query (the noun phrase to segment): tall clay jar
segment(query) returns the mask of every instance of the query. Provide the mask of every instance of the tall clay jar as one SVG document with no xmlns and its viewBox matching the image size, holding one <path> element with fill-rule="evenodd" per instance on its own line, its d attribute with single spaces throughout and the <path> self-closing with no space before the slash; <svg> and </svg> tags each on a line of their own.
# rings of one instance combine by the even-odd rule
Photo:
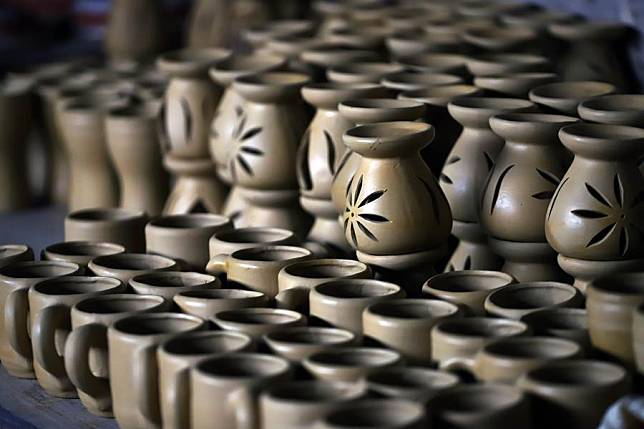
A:
<svg viewBox="0 0 644 429">
<path fill-rule="evenodd" d="M 310 80 L 306 74 L 287 72 L 269 72 L 236 78 L 232 88 L 245 99 L 244 107 L 236 121 L 233 144 L 229 157 L 229 168 L 232 182 L 240 188 L 242 196 L 248 205 L 241 221 L 237 221 L 237 226 L 266 226 L 290 229 L 300 236 L 305 236 L 311 224 L 311 219 L 300 207 L 298 199 L 299 195 L 296 174 L 296 153 L 309 120 L 306 110 L 301 98 L 300 89 Z"/>
<path fill-rule="evenodd" d="M 644 130 L 634 127 L 580 123 L 562 128 L 558 135 L 562 142 L 574 155 L 573 161 L 555 192 L 546 215 L 546 237 L 551 246 L 562 256 L 568 258 L 568 264 L 561 265 L 564 270 L 575 261 L 598 261 L 593 273 L 606 275 L 623 269 L 625 263 L 641 268 L 644 255 L 644 237 L 641 232 L 644 228 L 644 184 L 637 163 L 644 150 Z M 601 265 L 604 273 L 597 273 L 597 268 Z"/>
<path fill-rule="evenodd" d="M 355 124 L 341 115 L 338 110 L 338 104 L 347 100 L 384 96 L 386 90 L 377 84 L 363 84 L 321 83 L 307 85 L 301 89 L 304 100 L 316 108 L 316 113 L 304 135 L 302 143 L 298 151 L 297 172 L 300 190 L 300 202 L 303 208 L 315 217 L 314 225 L 309 232 L 308 240 L 319 243 L 332 253 L 346 253 L 352 249 L 346 240 L 340 224 L 337 219 L 337 211 L 331 200 L 331 188 L 334 175 L 346 150 L 342 137 L 343 133 Z"/>
<path fill-rule="evenodd" d="M 230 175 L 228 158 L 230 151 L 233 147 L 237 122 L 243 110 L 244 100 L 233 88 L 232 83 L 235 78 L 256 73 L 275 70 L 283 66 L 285 61 L 282 57 L 256 54 L 246 55 L 238 54 L 217 63 L 209 69 L 209 75 L 214 82 L 225 89 L 210 124 L 209 141 L 208 145 L 211 158 L 215 164 L 217 175 L 226 185 L 231 185 L 232 181 Z M 227 197 L 221 213 L 236 220 L 242 215 L 244 203 L 237 188 L 233 187 Z"/>
<path fill-rule="evenodd" d="M 161 147 L 158 136 L 158 119 L 159 105 L 156 101 L 143 104 L 113 109 L 108 114 L 105 125 L 106 138 L 108 151 L 117 172 L 120 185 L 120 207 L 146 212 L 150 216 L 155 216 L 161 213 L 168 191 L 169 181 L 166 173 L 162 165 Z"/>
<path fill-rule="evenodd" d="M 497 270 L 502 262 L 489 248 L 479 224 L 478 207 L 487 178 L 494 165 L 494 161 L 505 142 L 490 129 L 489 120 L 492 116 L 504 113 L 532 111 L 535 106 L 528 100 L 475 96 L 457 98 L 448 104 L 448 110 L 451 116 L 462 125 L 463 129 L 447 159 L 439 177 L 439 183 L 448 200 L 454 219 L 453 233 L 460 241 L 446 266 L 446 271 L 469 269 Z"/>
<path fill-rule="evenodd" d="M 556 263 L 556 253 L 547 243 L 545 233 L 545 222 L 548 205 L 571 160 L 566 150 L 559 141 L 558 133 L 562 126 L 577 122 L 576 118 L 559 115 L 524 113 L 512 113 L 495 116 L 490 119 L 491 129 L 506 142 L 497 157 L 483 192 L 479 216 L 483 229 L 489 237 L 489 243 L 494 252 L 505 259 L 503 270 L 521 282 L 550 280 L 555 281 L 563 280 L 565 276 Z"/>
<path fill-rule="evenodd" d="M 31 118 L 31 103 L 30 84 L 27 80 L 15 78 L 9 78 L 4 81 L 0 81 L 0 189 L 0 212 L 18 209 L 28 206 L 30 202 L 28 178 L 27 173 L 27 138 L 30 130 Z"/>
</svg>

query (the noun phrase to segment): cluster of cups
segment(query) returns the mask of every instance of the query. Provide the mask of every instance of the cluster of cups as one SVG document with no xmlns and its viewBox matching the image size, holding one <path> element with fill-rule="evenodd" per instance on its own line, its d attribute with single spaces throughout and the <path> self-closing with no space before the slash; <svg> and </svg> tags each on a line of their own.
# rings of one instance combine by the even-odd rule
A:
<svg viewBox="0 0 644 429">
<path fill-rule="evenodd" d="M 368 265 L 352 259 L 316 258 L 292 231 L 276 228 L 235 228 L 227 217 L 211 214 L 165 215 L 149 221 L 143 213 L 120 209 L 89 209 L 71 213 L 65 220 L 65 241 L 45 248 L 37 262 L 31 249 L 22 245 L 0 246 L 0 361 L 12 376 L 36 379 L 47 393 L 62 398 L 78 397 L 92 414 L 115 417 L 121 428 L 344 428 L 349 427 L 408 428 L 449 427 L 530 428 L 560 423 L 577 428 L 595 428 L 607 407 L 630 391 L 634 357 L 644 370 L 644 304 L 634 309 L 644 298 L 642 274 L 624 274 L 589 284 L 586 298 L 572 285 L 554 282 L 518 282 L 510 275 L 499 271 L 465 270 L 436 274 L 423 284 L 420 298 L 409 298 L 401 285 L 379 279 Z"/>
</svg>

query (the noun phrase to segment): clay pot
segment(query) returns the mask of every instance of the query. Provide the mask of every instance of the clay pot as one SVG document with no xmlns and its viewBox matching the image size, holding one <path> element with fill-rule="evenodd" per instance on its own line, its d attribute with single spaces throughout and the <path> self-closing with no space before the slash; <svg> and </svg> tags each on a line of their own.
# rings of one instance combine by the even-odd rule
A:
<svg viewBox="0 0 644 429">
<path fill-rule="evenodd" d="M 536 42 L 538 36 L 537 32 L 529 28 L 523 27 L 502 27 L 493 25 L 485 28 L 478 28 L 465 30 L 462 37 L 463 41 L 480 50 L 487 52 L 529 52 L 533 50 L 538 46 Z"/>
<path fill-rule="evenodd" d="M 517 384 L 530 398 L 535 424 L 539 427 L 565 427 L 579 429 L 590 429 L 598 427 L 606 410 L 616 401 L 629 392 L 630 380 L 626 371 L 618 365 L 605 362 L 590 360 L 574 360 L 562 362 L 551 362 L 528 372 L 521 377 Z"/>
<path fill-rule="evenodd" d="M 201 289 L 178 293 L 173 299 L 175 303 L 183 312 L 197 316 L 206 319 L 210 319 L 219 312 L 244 308 L 259 307 L 265 307 L 268 301 L 265 295 L 261 292 L 238 289 Z"/>
<path fill-rule="evenodd" d="M 218 289 L 222 286 L 220 280 L 213 276 L 209 275 L 192 272 L 167 271 L 165 272 L 155 272 L 137 275 L 129 280 L 128 285 L 136 294 L 155 295 L 161 296 L 170 301 L 179 293 L 202 290 Z"/>
<path fill-rule="evenodd" d="M 541 281 L 543 282 L 526 282 L 506 286 L 493 292 L 485 299 L 485 311 L 494 316 L 518 320 L 522 317 L 532 312 L 547 308 L 560 307 L 567 307 L 576 308 L 582 306 L 583 298 L 580 292 L 572 286 L 564 283 Z"/>
<path fill-rule="evenodd" d="M 313 287 L 310 294 L 310 316 L 329 325 L 349 330 L 355 334 L 361 336 L 363 332 L 362 312 L 371 304 L 405 297 L 405 293 L 398 285 L 378 280 L 366 279 L 342 279 L 323 283 Z"/>
<path fill-rule="evenodd" d="M 299 311 L 305 314 L 308 313 L 309 303 L 309 292 L 315 286 L 332 280 L 350 278 L 372 278 L 372 272 L 367 264 L 349 259 L 314 259 L 306 261 L 298 262 L 288 265 L 281 269 L 278 275 L 278 288 L 279 292 L 276 297 L 276 303 L 278 307 Z"/>
<path fill-rule="evenodd" d="M 460 310 L 456 305 L 439 300 L 417 299 L 399 299 L 372 304 L 365 309 L 362 315 L 362 321 L 364 334 L 367 339 L 373 340 L 378 344 L 397 351 L 411 364 L 422 365 L 430 365 L 432 356 L 430 335 L 432 327 L 441 320 L 460 316 Z"/>
<path fill-rule="evenodd" d="M 454 362 L 473 358 L 477 352 L 487 344 L 500 338 L 527 335 L 529 331 L 527 324 L 518 321 L 506 319 L 479 317 L 465 317 L 445 320 L 436 325 L 432 330 L 431 337 L 433 361 L 437 363 L 440 368 L 447 366 Z"/>
<path fill-rule="evenodd" d="M 108 329 L 109 369 L 114 415 L 120 428 L 131 429 L 142 427 L 161 427 L 159 395 L 159 373 L 156 352 L 159 345 L 177 335 L 206 329 L 206 322 L 195 316 L 176 313 L 153 313 L 134 315 L 117 320 Z"/>
<path fill-rule="evenodd" d="M 392 30 L 383 26 L 371 25 L 354 25 L 344 29 L 338 29 L 331 32 L 324 37 L 326 42 L 342 44 L 360 49 L 364 49 L 379 53 L 384 51 L 384 46 L 385 40 L 392 32 Z"/>
<path fill-rule="evenodd" d="M 248 353 L 234 353 L 202 361 L 191 372 L 191 384 L 190 395 L 192 399 L 191 418 L 191 429 L 210 429 L 215 421 L 219 426 L 227 428 L 259 427 L 260 412 L 258 399 L 260 392 L 271 386 L 290 380 L 292 376 L 290 367 L 287 361 L 281 358 L 264 354 Z"/>
<path fill-rule="evenodd" d="M 306 317 L 298 312 L 288 310 L 268 308 L 242 308 L 244 309 L 231 310 L 219 312 L 211 319 L 218 328 L 225 330 L 245 333 L 256 341 L 260 341 L 264 335 L 289 328 L 302 326 L 306 325 Z"/>
<path fill-rule="evenodd" d="M 448 372 L 439 371 L 422 367 L 412 367 L 399 367 L 387 368 L 380 371 L 371 373 L 366 376 L 364 380 L 370 392 L 375 395 L 381 397 L 404 399 L 420 402 L 425 404 L 438 393 L 444 390 L 450 389 L 459 384 L 459 377 Z"/>
<path fill-rule="evenodd" d="M 402 92 L 405 91 L 414 91 L 436 86 L 447 85 L 453 85 L 463 83 L 464 79 L 460 76 L 444 73 L 401 72 L 384 77 L 380 82 L 381 85 L 390 90 Z"/>
<path fill-rule="evenodd" d="M 26 207 L 30 204 L 30 196 L 27 170 L 27 140 L 29 133 L 31 121 L 31 82 L 26 79 L 10 78 L 0 83 L 0 185 L 4 191 L 0 194 L 0 212 L 14 210 Z"/>
<path fill-rule="evenodd" d="M 474 384 L 461 386 L 439 393 L 429 403 L 431 422 L 436 427 L 448 427 L 456 429 L 474 428 L 489 429 L 493 428 L 500 429 L 510 429 L 519 427 L 529 429 L 531 427 L 529 402 L 525 395 L 518 389 L 512 386 L 507 386 L 496 384 Z"/>
<path fill-rule="evenodd" d="M 124 209 L 86 209 L 69 213 L 65 219 L 65 241 L 79 241 L 106 242 L 121 245 L 129 252 L 141 252 L 145 250 L 145 242 L 144 229 L 147 217 L 143 212 Z"/>
<path fill-rule="evenodd" d="M 123 253 L 119 254 L 97 257 L 90 261 L 88 268 L 90 272 L 98 276 L 112 277 L 117 278 L 128 285 L 129 280 L 138 275 L 151 273 L 157 271 L 172 271 L 178 268 L 177 264 L 174 260 L 162 256 L 134 253 Z"/>
<path fill-rule="evenodd" d="M 530 90 L 538 86 L 555 82 L 559 79 L 555 73 L 545 72 L 522 72 L 503 75 L 480 76 L 474 77 L 474 85 L 479 88 L 504 96 L 523 98 L 527 98 Z"/>
<path fill-rule="evenodd" d="M 162 423 L 164 427 L 177 429 L 190 428 L 191 413 L 190 371 L 201 361 L 231 353 L 254 351 L 253 339 L 242 333 L 219 331 L 209 332 L 195 332 L 178 336 L 167 341 L 160 345 L 157 351 L 157 355 L 159 375 L 159 403 Z"/>
<path fill-rule="evenodd" d="M 332 348 L 341 347 L 347 347 L 356 343 L 356 336 L 352 332 L 342 329 L 323 327 L 295 327 L 268 333 L 263 338 L 269 349 L 274 353 L 294 363 L 300 363 L 305 359 L 316 353 Z"/>
<path fill-rule="evenodd" d="M 290 228 L 295 232 L 304 235 L 310 227 L 310 218 L 299 208 L 296 175 L 296 152 L 309 119 L 300 99 L 300 88 L 309 81 L 308 76 L 298 73 L 270 72 L 255 75 L 238 77 L 233 84 L 233 89 L 244 98 L 245 104 L 237 120 L 236 128 L 233 134 L 234 144 L 229 157 L 229 166 L 232 182 L 241 188 L 241 194 L 248 204 L 244 212 L 244 216 L 236 221 L 236 226 L 266 226 Z"/>
<path fill-rule="evenodd" d="M 318 420 L 347 402 L 352 402 L 365 396 L 365 389 L 364 385 L 335 382 L 337 383 L 314 380 L 307 380 L 280 384 L 269 388 L 262 392 L 260 399 L 261 420 L 265 429 L 298 429 L 304 427 L 312 427 Z"/>
<path fill-rule="evenodd" d="M 644 228 L 644 185 L 636 162 L 642 154 L 642 144 L 644 140 L 644 131 L 638 128 L 612 125 L 578 124 L 564 127 L 559 133 L 562 142 L 576 156 L 560 183 L 550 204 L 546 219 L 546 236 L 550 244 L 558 253 L 572 258 L 607 261 L 636 259 L 642 256 L 644 251 L 644 239 L 638 232 Z"/>
<path fill-rule="evenodd" d="M 594 347 L 629 364 L 634 362 L 633 342 L 632 338 L 633 314 L 634 310 L 644 302 L 644 290 L 641 273 L 627 273 L 623 274 L 615 274 L 596 279 L 590 282 L 586 291 L 587 297 L 588 327 L 592 343 Z"/>
<path fill-rule="evenodd" d="M 575 278 L 573 285 L 584 294 L 588 285 L 593 280 L 598 278 L 621 273 L 641 271 L 642 264 L 644 263 L 644 258 L 638 258 L 626 260 L 603 261 L 595 260 L 587 260 L 567 257 L 561 254 L 557 255 L 557 262 L 564 271 Z"/>
<path fill-rule="evenodd" d="M 398 352 L 388 349 L 383 348 L 351 347 L 342 347 L 319 352 L 312 355 L 303 361 L 304 368 L 308 371 L 317 379 L 326 381 L 357 382 L 364 377 L 373 372 L 386 368 L 402 365 L 402 357 Z"/>
<path fill-rule="evenodd" d="M 275 20 L 270 22 L 250 27 L 243 32 L 244 39 L 256 50 L 265 46 L 268 41 L 275 37 L 286 36 L 301 36 L 312 35 L 314 30 L 314 22 L 306 20 Z"/>
<path fill-rule="evenodd" d="M 394 58 L 408 58 L 417 55 L 427 53 L 452 53 L 464 51 L 464 44 L 450 40 L 446 41 L 434 40 L 432 36 L 427 34 L 417 32 L 407 28 L 402 31 L 395 33 L 387 38 L 385 43 L 390 56 Z"/>
<path fill-rule="evenodd" d="M 442 19 L 433 20 L 427 23 L 423 28 L 424 33 L 435 43 L 442 44 L 446 44 L 459 45 L 461 50 L 466 47 L 462 42 L 462 37 L 464 32 L 469 29 L 484 28 L 493 25 L 493 20 L 483 17 L 464 20 L 447 17 Z"/>
<path fill-rule="evenodd" d="M 597 81 L 568 81 L 564 82 L 552 83 L 533 88 L 529 93 L 529 99 L 538 104 L 570 116 L 577 116 L 579 104 L 587 100 L 616 92 L 617 88 L 609 83 Z"/>
<path fill-rule="evenodd" d="M 633 333 L 632 339 L 633 349 L 636 365 L 640 373 L 644 373 L 644 304 L 639 306 L 634 310 L 633 315 L 632 333 Z"/>
<path fill-rule="evenodd" d="M 54 244 L 46 247 L 41 254 L 41 260 L 48 260 L 74 263 L 84 268 L 86 268 L 90 261 L 96 257 L 123 253 L 126 251 L 125 247 L 117 244 L 105 242 L 77 241 L 68 241 Z"/>
<path fill-rule="evenodd" d="M 520 320 L 529 325 L 535 335 L 544 335 L 562 338 L 574 341 L 579 344 L 584 352 L 590 351 L 591 347 L 590 339 L 588 330 L 587 313 L 584 309 L 556 307 L 536 311 L 523 316 Z"/>
<path fill-rule="evenodd" d="M 425 73 L 446 73 L 460 76 L 466 78 L 470 76 L 466 67 L 467 59 L 465 56 L 457 54 L 441 53 L 424 53 L 417 55 L 398 59 L 397 62 L 408 69 L 418 72 Z"/>
<path fill-rule="evenodd" d="M 324 83 L 307 85 L 302 88 L 303 99 L 316 108 L 316 113 L 304 135 L 303 140 L 298 150 L 297 174 L 300 192 L 300 202 L 303 208 L 316 218 L 308 236 L 308 240 L 329 248 L 330 252 L 348 253 L 351 248 L 344 237 L 344 233 L 337 221 L 337 213 L 331 199 L 331 189 L 334 176 L 346 151 L 342 138 L 343 133 L 354 125 L 353 121 L 342 116 L 338 110 L 338 104 L 349 100 L 385 96 L 385 90 L 377 84 L 365 84 Z"/>
<path fill-rule="evenodd" d="M 337 43 L 327 42 L 317 45 L 303 51 L 299 58 L 311 69 L 314 82 L 323 81 L 326 75 L 327 68 L 343 65 L 352 62 L 377 59 L 377 55 L 372 50 L 358 48 L 345 44 Z"/>
<path fill-rule="evenodd" d="M 27 261 L 25 262 L 14 262 L 0 268 L 0 310 L 1 314 L 0 321 L 0 359 L 7 372 L 15 377 L 24 378 L 34 378 L 33 359 L 29 329 L 29 314 L 28 291 L 30 287 L 44 280 L 55 277 L 81 275 L 81 268 L 77 265 L 72 263 L 52 261 Z"/>
<path fill-rule="evenodd" d="M 210 214 L 189 214 L 183 215 L 163 216 L 152 220 L 145 226 L 146 244 L 146 252 L 166 256 L 182 263 L 191 270 L 200 271 L 204 270 L 209 259 L 208 246 L 209 239 L 216 233 L 222 231 L 229 231 L 233 229 L 232 223 L 227 217 Z"/>
<path fill-rule="evenodd" d="M 334 67 L 327 70 L 327 77 L 329 81 L 340 83 L 379 83 L 381 80 L 389 75 L 403 71 L 403 67 L 394 63 L 382 62 L 352 62 L 352 63 Z"/>
<path fill-rule="evenodd" d="M 39 384 L 48 394 L 63 398 L 72 398 L 77 397 L 76 389 L 67 375 L 64 366 L 64 352 L 57 342 L 57 335 L 67 335 L 72 329 L 71 325 L 70 312 L 72 306 L 85 299 L 100 295 L 121 293 L 125 291 L 125 285 L 118 279 L 103 277 L 61 277 L 46 280 L 38 283 L 31 287 L 28 294 L 30 319 L 30 332 L 34 361 L 34 371 Z"/>
<path fill-rule="evenodd" d="M 124 208 L 142 211 L 153 217 L 161 213 L 168 191 L 168 176 L 162 167 L 161 146 L 158 135 L 158 101 L 144 104 L 111 110 L 107 116 L 105 123 L 106 142 L 108 151 L 117 173 L 120 186 L 120 199 L 119 206 Z"/>
<path fill-rule="evenodd" d="M 424 283 L 422 291 L 424 297 L 441 299 L 452 303 L 463 309 L 471 315 L 478 316 L 485 316 L 484 302 L 488 295 L 497 289 L 515 283 L 516 280 L 510 275 L 505 273 L 495 271 L 473 270 L 465 270 L 463 271 L 453 271 L 435 275 L 429 279 Z"/>
<path fill-rule="evenodd" d="M 284 57 L 287 61 L 286 63 L 289 69 L 298 72 L 311 73 L 311 68 L 301 60 L 301 54 L 305 51 L 320 45 L 323 43 L 319 38 L 302 35 L 284 35 L 270 38 L 265 44 L 264 49 L 270 53 Z"/>
<path fill-rule="evenodd" d="M 514 53 L 499 53 L 497 54 L 485 54 L 469 58 L 467 61 L 467 68 L 470 73 L 476 77 L 491 76 L 503 76 L 516 73 L 541 72 L 549 71 L 550 64 L 547 58 L 539 55 Z"/>
<path fill-rule="evenodd" d="M 380 400 L 371 400 L 357 401 L 330 412 L 319 421 L 318 425 L 319 429 L 340 429 L 348 427 L 367 427 L 377 429 L 420 429 L 426 427 L 427 423 L 426 410 L 416 402 L 397 399 L 382 399 Z"/>
<path fill-rule="evenodd" d="M 0 268 L 17 262 L 21 262 L 32 261 L 34 258 L 33 250 L 29 246 L 18 244 L 7 244 L 3 245 L 0 245 Z"/>
</svg>

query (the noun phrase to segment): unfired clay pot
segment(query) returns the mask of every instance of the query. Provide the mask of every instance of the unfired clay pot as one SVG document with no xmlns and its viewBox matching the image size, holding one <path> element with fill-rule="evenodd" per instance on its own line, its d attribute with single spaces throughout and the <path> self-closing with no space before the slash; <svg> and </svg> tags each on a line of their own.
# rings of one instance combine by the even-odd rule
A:
<svg viewBox="0 0 644 429">
<path fill-rule="evenodd" d="M 176 261 L 162 256 L 136 253 L 123 253 L 119 254 L 97 257 L 90 261 L 88 268 L 90 272 L 96 275 L 101 276 L 118 278 L 126 284 L 134 277 L 138 275 L 145 274 L 157 271 L 172 271 L 178 268 Z"/>
<path fill-rule="evenodd" d="M 465 56 L 459 54 L 441 53 L 424 53 L 417 55 L 398 59 L 397 62 L 407 68 L 418 72 L 427 73 L 446 73 L 461 76 L 467 78 L 469 74 L 466 67 L 467 59 Z"/>
<path fill-rule="evenodd" d="M 77 241 L 106 242 L 120 245 L 130 252 L 141 252 L 145 250 L 145 241 L 144 228 L 148 218 L 143 212 L 124 209 L 86 209 L 70 213 L 65 219 L 65 241 Z"/>
<path fill-rule="evenodd" d="M 327 70 L 327 77 L 329 81 L 340 83 L 378 83 L 382 79 L 389 75 L 403 71 L 403 67 L 397 64 L 386 62 L 353 62 L 351 63 L 334 67 Z"/>
<path fill-rule="evenodd" d="M 345 347 L 356 343 L 356 335 L 348 330 L 326 327 L 318 327 L 308 326 L 306 327 L 295 327 L 271 332 L 265 335 L 263 339 L 272 352 L 283 357 L 292 362 L 298 363 L 316 353 L 335 347 Z"/>
<path fill-rule="evenodd" d="M 210 275 L 193 272 L 169 271 L 162 271 L 136 275 L 129 280 L 128 285 L 134 293 L 146 295 L 156 295 L 164 297 L 167 301 L 172 301 L 174 297 L 180 293 L 193 291 L 217 289 L 221 287 L 221 281 L 217 278 Z"/>
<path fill-rule="evenodd" d="M 486 312 L 494 316 L 518 320 L 528 314 L 545 308 L 564 307 L 576 308 L 581 306 L 583 302 L 582 296 L 578 290 L 570 285 L 563 283 L 542 281 L 544 282 L 527 282 L 508 285 L 492 292 L 486 299 L 484 304 Z"/>
<path fill-rule="evenodd" d="M 412 400 L 426 404 L 431 398 L 441 391 L 452 388 L 459 384 L 459 377 L 451 373 L 418 366 L 408 366 L 406 367 L 397 367 L 384 369 L 370 374 L 365 377 L 365 381 L 370 392 L 378 396 Z"/>
<path fill-rule="evenodd" d="M 592 349 L 588 330 L 587 313 L 585 309 L 560 307 L 553 307 L 533 312 L 521 317 L 521 320 L 530 326 L 535 335 L 542 335 L 558 337 L 574 341 L 579 344 L 583 352 L 588 352 Z"/>
<path fill-rule="evenodd" d="M 326 381 L 357 382 L 370 373 L 386 368 L 402 365 L 402 356 L 396 351 L 384 348 L 372 347 L 345 347 L 343 348 L 334 348 L 319 352 L 312 355 L 303 361 L 304 368 L 308 371 L 317 379 Z"/>
<path fill-rule="evenodd" d="M 126 251 L 125 247 L 117 244 L 105 242 L 79 241 L 69 241 L 53 244 L 46 247 L 41 253 L 41 260 L 48 260 L 74 263 L 85 268 L 94 257 L 123 253 Z"/>
<path fill-rule="evenodd" d="M 548 59 L 542 56 L 530 54 L 510 53 L 498 53 L 494 54 L 485 54 L 472 57 L 467 59 L 467 67 L 470 73 L 476 77 L 487 76 L 504 76 L 512 73 L 533 72 L 541 72 L 548 71 L 550 67 Z"/>
<path fill-rule="evenodd" d="M 349 403 L 330 412 L 320 420 L 318 424 L 320 429 L 340 429 L 350 426 L 361 427 L 370 427 L 376 429 L 421 429 L 427 426 L 426 412 L 422 405 L 416 402 L 399 399 L 371 399 L 373 400 L 356 401 Z"/>
<path fill-rule="evenodd" d="M 527 98 L 529 92 L 532 88 L 557 81 L 558 77 L 555 73 L 547 72 L 522 72 L 502 75 L 482 76 L 478 76 L 474 78 L 474 85 L 482 89 L 498 94 L 511 97 L 523 98 Z"/>
<path fill-rule="evenodd" d="M 436 86 L 447 85 L 451 85 L 463 83 L 464 79 L 460 76 L 446 73 L 433 73 L 411 72 L 405 71 L 386 76 L 380 81 L 381 85 L 390 90 L 397 91 L 414 91 Z"/>
<path fill-rule="evenodd" d="M 547 84 L 533 88 L 529 93 L 530 100 L 542 106 L 549 108 L 566 115 L 577 116 L 579 104 L 586 100 L 616 92 L 617 88 L 613 85 L 605 82 L 595 81 L 567 81 Z"/>
<path fill-rule="evenodd" d="M 293 311 L 281 309 L 265 308 L 242 308 L 242 309 L 223 311 L 219 312 L 211 319 L 220 329 L 245 333 L 257 341 L 260 341 L 264 335 L 290 328 L 304 326 L 307 321 L 306 317 L 300 313 Z"/>
</svg>

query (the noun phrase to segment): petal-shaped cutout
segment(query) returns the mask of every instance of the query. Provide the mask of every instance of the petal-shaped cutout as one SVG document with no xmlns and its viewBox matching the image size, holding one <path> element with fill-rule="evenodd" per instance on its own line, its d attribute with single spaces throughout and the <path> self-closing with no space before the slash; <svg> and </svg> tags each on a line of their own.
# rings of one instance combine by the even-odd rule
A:
<svg viewBox="0 0 644 429">
<path fill-rule="evenodd" d="M 324 134 L 327 147 L 327 160 L 329 171 L 334 175 L 335 168 L 336 156 L 336 152 L 334 142 L 332 137 L 329 132 L 325 130 Z"/>
<path fill-rule="evenodd" d="M 607 226 L 594 235 L 588 242 L 586 246 L 587 247 L 588 247 L 599 244 L 600 243 L 608 237 L 613 231 L 617 225 L 614 223 Z"/>
<path fill-rule="evenodd" d="M 239 151 L 252 155 L 259 156 L 263 156 L 264 152 L 260 149 L 254 147 L 246 146 L 242 146 Z"/>
<path fill-rule="evenodd" d="M 254 174 L 251 167 L 250 166 L 247 162 L 241 155 L 237 155 L 236 159 L 242 168 L 248 175 L 253 176 Z"/>
<path fill-rule="evenodd" d="M 367 228 L 362 223 L 358 222 L 357 223 L 357 224 L 360 230 L 370 239 L 374 241 L 378 241 L 377 237 Z"/>
<path fill-rule="evenodd" d="M 243 141 L 247 140 L 255 136 L 261 132 L 263 128 L 261 127 L 254 127 L 250 129 L 244 132 L 245 133 L 241 136 L 240 140 Z"/>
<path fill-rule="evenodd" d="M 556 186 L 560 183 L 560 179 L 553 174 L 549 172 L 536 168 L 537 173 L 545 180 L 551 183 Z"/>
<path fill-rule="evenodd" d="M 377 214 L 371 213 L 362 213 L 358 215 L 358 216 L 368 221 L 376 223 L 380 223 L 391 222 L 385 217 Z"/>
<path fill-rule="evenodd" d="M 607 199 L 594 187 L 588 183 L 584 183 L 588 193 L 597 201 L 601 204 L 605 206 L 610 208 L 611 206 Z"/>
<path fill-rule="evenodd" d="M 499 177 L 495 186 L 490 208 L 490 215 L 492 215 L 494 211 L 500 192 L 504 178 L 515 165 L 516 164 L 511 164 L 503 170 Z"/>
<path fill-rule="evenodd" d="M 365 205 L 375 201 L 381 197 L 386 191 L 386 189 L 384 190 L 378 190 L 371 193 L 367 196 L 359 203 L 358 207 L 362 207 Z"/>
<path fill-rule="evenodd" d="M 531 195 L 531 197 L 540 200 L 547 200 L 553 197 L 554 191 L 543 191 Z"/>
<path fill-rule="evenodd" d="M 599 218 L 604 218 L 608 215 L 601 212 L 600 212 L 592 210 L 580 209 L 575 209 L 570 212 L 577 216 L 583 218 L 588 218 L 592 219 Z"/>
<path fill-rule="evenodd" d="M 440 180 L 448 184 L 453 184 L 453 182 L 451 178 L 445 174 L 443 173 L 441 173 L 439 177 Z"/>
</svg>

